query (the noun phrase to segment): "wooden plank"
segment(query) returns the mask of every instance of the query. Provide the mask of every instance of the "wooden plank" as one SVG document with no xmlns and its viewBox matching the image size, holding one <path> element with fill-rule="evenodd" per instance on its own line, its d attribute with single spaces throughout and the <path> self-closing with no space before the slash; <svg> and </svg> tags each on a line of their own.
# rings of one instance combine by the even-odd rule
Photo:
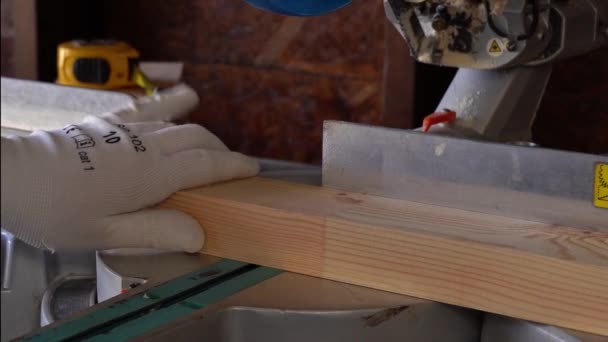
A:
<svg viewBox="0 0 608 342">
<path fill-rule="evenodd" d="M 252 178 L 177 193 L 161 205 L 185 211 L 196 217 L 205 229 L 207 240 L 203 253 L 244 261 L 324 278 L 496 313 L 608 336 L 608 233 L 579 230 L 490 215 L 316 187 L 259 178 Z"/>
</svg>

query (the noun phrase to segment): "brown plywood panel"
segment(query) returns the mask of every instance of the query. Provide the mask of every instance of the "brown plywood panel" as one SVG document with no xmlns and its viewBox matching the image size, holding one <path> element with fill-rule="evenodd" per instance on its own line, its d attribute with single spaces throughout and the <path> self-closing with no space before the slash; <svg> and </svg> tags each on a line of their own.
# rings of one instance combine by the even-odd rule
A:
<svg viewBox="0 0 608 342">
<path fill-rule="evenodd" d="M 379 77 L 382 63 L 383 42 L 382 37 L 384 14 L 381 2 L 371 2 L 361 1 L 329 15 L 305 18 L 287 17 L 264 12 L 247 5 L 242 1 L 198 1 L 197 6 L 198 19 L 196 23 L 195 41 L 197 48 L 195 54 L 197 63 L 217 63 L 251 65 L 281 68 L 297 71 L 336 75 L 362 77 Z"/>
<path fill-rule="evenodd" d="M 374 123 L 380 123 L 380 88 L 376 82 L 352 78 L 339 78 L 276 70 L 260 70 L 256 68 L 218 65 L 186 66 L 186 81 L 197 90 L 201 98 L 201 106 L 191 115 L 191 121 L 204 125 L 221 138 L 230 148 L 261 157 L 266 157 L 317 162 L 321 160 L 322 121 L 330 119 Z"/>
<path fill-rule="evenodd" d="M 105 4 L 110 36 L 128 41 L 135 45 L 146 59 L 176 59 L 195 64 L 223 64 L 283 68 L 298 71 L 355 77 L 381 78 L 383 47 L 384 12 L 381 2 L 360 1 L 341 10 L 325 16 L 306 18 L 287 17 L 265 12 L 249 6 L 243 1 L 150 1 L 136 0 L 123 3 L 113 0 Z M 121 6 L 121 11 L 114 10 Z"/>
<path fill-rule="evenodd" d="M 151 1 L 135 0 L 124 3 L 112 0 L 105 4 L 110 36 L 128 41 L 140 50 L 144 60 L 179 60 L 185 62 L 184 81 L 195 88 L 201 97 L 201 107 L 191 115 L 191 121 L 207 126 L 232 148 L 251 155 L 309 162 L 320 162 L 322 126 L 322 120 L 335 119 L 375 124 L 382 124 L 382 72 L 384 41 L 384 14 L 381 2 L 359 1 L 348 7 L 326 16 L 309 18 L 292 18 L 264 12 L 247 5 L 244 1 Z M 124 10 L 114 11 L 119 6 Z"/>
</svg>

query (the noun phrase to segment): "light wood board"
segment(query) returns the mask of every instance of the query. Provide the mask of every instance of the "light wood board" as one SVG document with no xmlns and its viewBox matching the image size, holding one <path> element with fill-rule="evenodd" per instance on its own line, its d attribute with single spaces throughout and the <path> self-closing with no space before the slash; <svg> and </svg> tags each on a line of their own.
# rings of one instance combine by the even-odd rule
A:
<svg viewBox="0 0 608 342">
<path fill-rule="evenodd" d="M 178 209 L 194 216 L 205 229 L 207 239 L 203 252 L 209 254 L 373 288 L 603 335 L 608 335 L 608 233 L 588 231 L 405 201 L 260 178 L 253 178 L 179 192 L 161 205 Z"/>
</svg>

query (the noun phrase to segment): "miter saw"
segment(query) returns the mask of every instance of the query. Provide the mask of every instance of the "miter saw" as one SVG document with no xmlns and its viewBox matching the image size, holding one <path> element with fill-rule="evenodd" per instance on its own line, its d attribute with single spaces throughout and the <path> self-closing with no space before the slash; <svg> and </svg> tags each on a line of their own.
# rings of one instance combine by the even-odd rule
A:
<svg viewBox="0 0 608 342">
<path fill-rule="evenodd" d="M 570 1 L 536 0 L 384 0 L 387 17 L 405 39 L 415 60 L 425 63 L 461 68 L 438 107 L 439 112 L 447 109 L 455 111 L 457 119 L 451 128 L 466 136 L 483 138 L 496 141 L 531 141 L 530 129 L 551 71 L 550 63 L 561 59 L 586 53 L 606 44 L 608 40 L 608 4 L 599 0 L 576 0 Z"/>
<path fill-rule="evenodd" d="M 601 180 L 608 171 L 607 156 L 552 150 L 536 146 L 531 137 L 531 127 L 550 76 L 553 61 L 586 53 L 603 46 L 608 42 L 608 2 L 597 0 L 554 1 L 546 0 L 384 0 L 386 16 L 407 42 L 412 56 L 419 62 L 460 68 L 433 114 L 428 117 L 422 130 L 433 134 L 331 121 L 325 123 L 323 147 L 323 185 L 327 186 L 432 204 L 520 218 L 551 224 L 608 231 L 608 189 Z"/>
</svg>

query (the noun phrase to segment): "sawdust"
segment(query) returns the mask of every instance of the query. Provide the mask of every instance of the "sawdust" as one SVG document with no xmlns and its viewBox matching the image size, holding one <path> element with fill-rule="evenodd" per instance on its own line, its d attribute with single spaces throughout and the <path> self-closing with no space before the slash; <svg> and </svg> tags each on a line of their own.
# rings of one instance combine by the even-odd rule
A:
<svg viewBox="0 0 608 342">
<path fill-rule="evenodd" d="M 405 310 L 409 308 L 409 306 L 402 306 L 400 307 L 384 309 L 371 315 L 362 317 L 368 327 L 375 327 L 385 322 L 398 315 Z"/>
</svg>

